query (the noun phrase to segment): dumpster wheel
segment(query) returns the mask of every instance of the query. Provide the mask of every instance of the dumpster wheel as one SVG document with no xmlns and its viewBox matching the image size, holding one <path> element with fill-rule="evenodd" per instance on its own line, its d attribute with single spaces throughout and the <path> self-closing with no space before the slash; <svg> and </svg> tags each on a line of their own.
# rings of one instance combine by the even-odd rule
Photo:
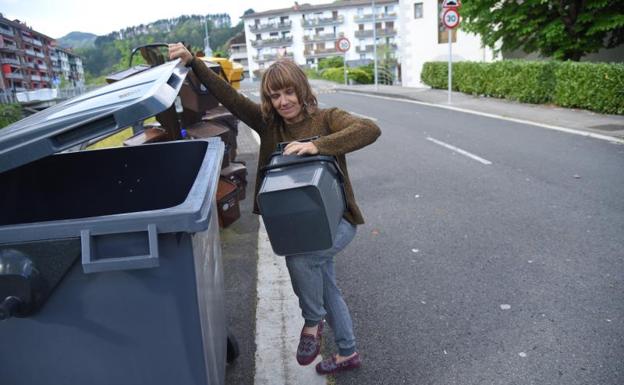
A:
<svg viewBox="0 0 624 385">
<path fill-rule="evenodd" d="M 231 363 L 238 357 L 240 352 L 238 343 L 234 335 L 228 329 L 227 334 L 227 346 L 226 361 L 227 363 Z"/>
</svg>

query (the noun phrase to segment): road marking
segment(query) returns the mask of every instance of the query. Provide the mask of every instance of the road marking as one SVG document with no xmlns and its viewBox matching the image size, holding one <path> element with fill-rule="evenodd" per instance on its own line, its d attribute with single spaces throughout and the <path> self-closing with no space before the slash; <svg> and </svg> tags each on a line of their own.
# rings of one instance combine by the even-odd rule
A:
<svg viewBox="0 0 624 385">
<path fill-rule="evenodd" d="M 261 219 L 258 234 L 258 269 L 257 292 L 256 329 L 256 345 L 254 385 L 290 385 L 295 384 L 326 385 L 326 377 L 318 375 L 314 368 L 321 359 L 320 354 L 313 363 L 304 367 L 297 364 L 295 354 L 303 321 L 296 297 L 293 292 L 290 279 L 284 258 L 274 254 L 270 245 L 263 221 Z"/>
<path fill-rule="evenodd" d="M 557 126 L 515 118 L 511 118 L 499 115 L 481 112 L 472 110 L 449 106 L 412 100 L 402 98 L 374 95 L 357 92 L 345 91 L 340 90 L 339 93 L 364 96 L 381 99 L 404 102 L 409 103 L 433 107 L 446 109 L 481 116 L 509 121 L 517 123 L 531 125 L 561 132 L 604 140 L 614 143 L 620 144 L 624 144 L 624 139 L 609 136 L 580 130 Z"/>
<path fill-rule="evenodd" d="M 435 139 L 431 137 L 427 137 L 427 141 L 428 140 L 441 146 L 445 147 L 462 155 L 466 156 L 486 165 L 490 165 L 493 163 L 492 162 L 466 151 L 454 146 L 441 141 Z"/>
<path fill-rule="evenodd" d="M 371 120 L 376 122 L 379 120 L 376 118 L 367 116 L 367 115 L 360 114 L 352 111 L 349 111 L 350 114 L 363 118 Z"/>
</svg>

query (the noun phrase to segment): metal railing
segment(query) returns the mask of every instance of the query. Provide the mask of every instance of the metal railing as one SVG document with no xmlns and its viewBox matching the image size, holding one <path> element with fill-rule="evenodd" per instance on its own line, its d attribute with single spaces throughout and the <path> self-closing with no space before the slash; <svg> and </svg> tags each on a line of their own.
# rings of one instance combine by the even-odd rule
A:
<svg viewBox="0 0 624 385">
<path fill-rule="evenodd" d="M 304 51 L 304 56 L 311 58 L 315 58 L 331 56 L 342 54 L 341 52 L 334 48 L 325 48 L 327 49 L 308 50 Z"/>
<path fill-rule="evenodd" d="M 304 41 L 307 42 L 318 42 L 336 40 L 344 36 L 344 33 L 335 34 L 333 33 L 329 33 L 325 34 L 320 34 L 309 36 L 304 36 Z"/>
<path fill-rule="evenodd" d="M 397 31 L 393 28 L 391 29 L 378 29 L 376 30 L 376 34 L 377 38 L 382 37 L 384 37 L 396 35 Z M 373 31 L 372 29 L 370 30 L 361 30 L 355 31 L 355 37 L 358 38 L 362 38 L 373 37 Z"/>
<path fill-rule="evenodd" d="M 290 21 L 261 24 L 253 25 L 250 26 L 250 31 L 255 33 L 273 31 L 277 31 L 286 29 L 290 29 L 292 25 L 292 21 L 288 20 Z"/>
<path fill-rule="evenodd" d="M 292 37 L 287 37 L 289 38 L 268 39 L 256 40 L 251 42 L 251 43 L 254 48 L 263 47 L 276 46 L 291 45 L 292 43 Z"/>
<path fill-rule="evenodd" d="M 294 57 L 293 53 L 286 53 L 285 55 L 273 54 L 265 54 L 257 56 L 254 56 L 254 61 L 260 63 L 277 60 L 279 58 L 284 58 L 282 57 L 288 58 L 292 58 Z"/>
<path fill-rule="evenodd" d="M 398 17 L 396 13 L 383 13 L 381 14 L 376 14 L 375 16 L 375 20 L 376 22 L 388 20 L 394 20 Z M 354 21 L 357 22 L 372 22 L 373 20 L 373 14 L 368 14 L 364 15 L 358 15 L 354 16 Z"/>
<path fill-rule="evenodd" d="M 327 25 L 340 24 L 344 22 L 344 17 L 341 15 L 335 18 L 319 18 L 304 20 L 303 19 L 301 23 L 304 28 L 307 27 L 313 27 Z"/>
<path fill-rule="evenodd" d="M 0 63 L 7 64 L 12 64 L 19 65 L 21 64 L 19 60 L 18 59 L 8 58 L 0 58 Z"/>
<path fill-rule="evenodd" d="M 13 31 L 5 28 L 1 28 L 0 26 L 0 33 L 4 34 L 8 36 L 13 36 L 15 35 Z"/>
</svg>

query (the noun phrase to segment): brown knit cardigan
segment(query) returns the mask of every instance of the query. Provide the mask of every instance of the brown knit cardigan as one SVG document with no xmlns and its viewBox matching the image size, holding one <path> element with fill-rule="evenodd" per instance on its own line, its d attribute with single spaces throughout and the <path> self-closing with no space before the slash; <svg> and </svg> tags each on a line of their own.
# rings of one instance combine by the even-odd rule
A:
<svg viewBox="0 0 624 385">
<path fill-rule="evenodd" d="M 319 136 L 321 137 L 313 142 L 321 154 L 336 156 L 339 165 L 344 174 L 344 187 L 348 208 L 343 217 L 353 224 L 363 224 L 364 220 L 360 210 L 356 203 L 347 168 L 345 154 L 359 149 L 374 142 L 381 133 L 379 128 L 372 120 L 355 117 L 347 112 L 337 108 L 317 109 L 303 120 L 294 124 L 276 125 L 269 126 L 264 120 L 261 112 L 260 105 L 250 100 L 241 94 L 211 70 L 200 60 L 200 59 L 194 58 L 190 64 L 194 72 L 200 80 L 217 99 L 229 110 L 242 121 L 259 134 L 261 140 L 260 147 L 254 197 L 254 213 L 259 213 L 257 203 L 255 199 L 261 185 L 260 169 L 267 164 L 278 143 Z"/>
</svg>

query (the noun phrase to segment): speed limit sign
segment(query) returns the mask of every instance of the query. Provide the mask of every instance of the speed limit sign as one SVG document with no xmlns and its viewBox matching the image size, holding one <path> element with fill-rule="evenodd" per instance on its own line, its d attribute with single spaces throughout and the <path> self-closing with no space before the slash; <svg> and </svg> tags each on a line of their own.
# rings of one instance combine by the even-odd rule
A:
<svg viewBox="0 0 624 385">
<path fill-rule="evenodd" d="M 443 23 L 448 29 L 452 29 L 458 26 L 460 21 L 460 17 L 458 12 L 455 8 L 450 8 L 445 11 L 443 15 Z"/>
<path fill-rule="evenodd" d="M 350 48 L 350 42 L 347 38 L 343 37 L 338 40 L 337 39 L 336 45 L 337 49 L 342 52 L 347 52 Z"/>
</svg>

